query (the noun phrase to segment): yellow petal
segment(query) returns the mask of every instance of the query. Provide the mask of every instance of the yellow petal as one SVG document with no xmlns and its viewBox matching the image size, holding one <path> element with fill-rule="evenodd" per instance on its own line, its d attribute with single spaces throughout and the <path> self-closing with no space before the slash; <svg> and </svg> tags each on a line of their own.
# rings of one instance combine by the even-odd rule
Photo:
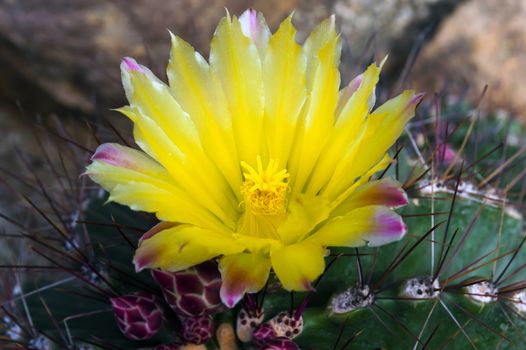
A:
<svg viewBox="0 0 526 350">
<path fill-rule="evenodd" d="M 227 255 L 219 259 L 219 267 L 222 277 L 222 283 L 220 291 L 220 295 L 223 302 L 227 307 L 232 308 L 242 299 L 245 293 L 256 293 L 264 287 L 270 272 L 270 259 L 263 255 L 248 253 L 237 253 L 239 254 Z"/>
<path fill-rule="evenodd" d="M 209 229 L 205 229 L 190 225 L 180 225 L 163 230 L 141 241 L 134 257 L 135 270 L 139 271 L 145 268 L 158 268 L 169 271 L 180 271 L 216 257 L 222 255 L 234 254 L 242 251 L 244 247 L 238 244 L 232 237 L 225 233 L 218 233 Z"/>
<path fill-rule="evenodd" d="M 293 291 L 304 291 L 312 289 L 311 282 L 318 278 L 324 270 L 325 266 L 324 258 L 326 250 L 314 241 L 305 241 L 296 244 L 285 246 L 271 253 L 271 261 L 274 271 L 285 289 Z"/>
<path fill-rule="evenodd" d="M 137 110 L 137 115 L 140 117 L 144 116 L 150 118 L 182 152 L 189 156 L 199 157 L 197 151 L 201 149 L 197 131 L 191 118 L 182 109 L 172 96 L 168 87 L 156 77 L 147 68 L 140 65 L 131 58 L 125 58 L 121 65 L 121 75 L 127 98 L 131 106 Z"/>
<path fill-rule="evenodd" d="M 313 89 L 316 73 L 319 63 L 319 54 L 320 50 L 327 46 L 329 43 L 337 40 L 337 34 L 335 28 L 335 16 L 333 15 L 323 21 L 315 27 L 306 40 L 303 46 L 304 51 L 307 58 L 307 85 L 309 91 Z M 337 48 L 335 59 L 335 61 L 339 61 L 340 48 Z"/>
<path fill-rule="evenodd" d="M 339 39 L 334 30 L 333 19 L 324 21 L 311 35 L 304 45 L 304 50 L 307 57 L 307 90 L 310 94 L 297 130 L 289 164 L 290 181 L 292 188 L 292 193 L 298 193 L 302 191 L 320 155 L 322 147 L 334 124 L 334 113 L 338 99 L 338 92 L 340 81 L 338 67 L 341 47 Z"/>
<path fill-rule="evenodd" d="M 323 148 L 323 156 L 319 159 L 308 183 L 307 192 L 315 194 L 319 192 L 327 183 L 334 172 L 335 168 L 347 151 L 350 145 L 359 140 L 359 135 L 363 130 L 366 118 L 370 110 L 368 102 L 373 95 L 375 86 L 378 81 L 381 68 L 372 63 L 368 68 L 363 75 L 358 89 L 350 98 L 345 105 L 334 127 Z"/>
<path fill-rule="evenodd" d="M 121 65 L 122 77 L 127 96 L 131 104 L 130 108 L 122 110 L 135 124 L 135 135 L 140 136 L 139 142 L 147 145 L 148 152 L 168 170 L 180 186 L 184 188 L 190 194 L 196 197 L 206 207 L 217 214 L 228 226 L 233 227 L 238 215 L 238 200 L 223 176 L 210 160 L 201 145 L 199 136 L 192 120 L 187 113 L 183 111 L 172 95 L 168 87 L 160 81 L 146 68 L 138 64 L 130 58 L 126 58 Z"/>
<path fill-rule="evenodd" d="M 328 201 L 322 197 L 308 194 L 298 194 L 291 197 L 289 201 L 287 216 L 285 220 L 278 228 L 278 232 L 284 244 L 290 244 L 295 243 L 303 239 L 303 237 L 313 230 L 317 224 L 328 218 L 331 211 Z"/>
<path fill-rule="evenodd" d="M 280 169 L 285 167 L 291 148 L 299 115 L 306 98 L 305 77 L 306 60 L 301 48 L 295 41 L 296 30 L 292 24 L 292 18 L 288 17 L 281 25 L 278 30 L 270 39 L 263 66 L 263 74 L 265 93 L 265 122 L 264 126 L 269 158 L 277 160 Z"/>
<path fill-rule="evenodd" d="M 214 215 L 198 203 L 176 184 L 168 172 L 159 164 L 142 152 L 116 144 L 104 144 L 99 146 L 92 158 L 93 162 L 87 167 L 86 174 L 110 193 L 109 200 L 129 206 L 133 209 L 155 213 L 160 220 L 195 224 L 206 227 L 220 229 L 225 229 L 224 224 Z"/>
<path fill-rule="evenodd" d="M 239 158 L 252 166 L 256 166 L 256 157 L 261 154 L 263 119 L 263 84 L 261 70 L 261 64 L 257 49 L 253 42 L 243 34 L 239 20 L 235 18 L 226 17 L 221 20 L 212 39 L 210 55 L 210 64 L 213 74 L 218 77 L 226 97 L 228 108 L 230 112 L 235 141 Z"/>
<path fill-rule="evenodd" d="M 345 215 L 333 218 L 324 224 L 319 230 L 309 237 L 306 241 L 315 242 L 320 245 L 329 246 L 359 247 L 367 244 L 370 246 L 378 246 L 399 240 L 406 234 L 406 227 L 401 217 L 387 207 L 374 205 L 352 210 Z"/>
<path fill-rule="evenodd" d="M 352 185 L 355 181 L 383 158 L 388 150 L 399 137 L 408 121 L 414 116 L 415 108 L 421 100 L 423 95 L 414 93 L 414 91 L 405 91 L 400 95 L 386 102 L 372 113 L 367 119 L 366 126 L 360 138 L 360 143 L 352 145 L 345 156 L 334 170 L 334 174 L 326 188 L 325 193 L 329 198 L 335 198 Z"/>
<path fill-rule="evenodd" d="M 191 45 L 178 37 L 172 35 L 172 44 L 171 55 L 167 71 L 171 91 L 183 109 L 189 114 L 196 125 L 201 141 L 204 150 L 221 171 L 235 193 L 239 194 L 238 190 L 241 184 L 241 173 L 232 129 L 232 125 L 223 93 L 219 82 L 216 77 L 211 74 L 208 64 L 201 55 L 194 50 Z"/>
</svg>

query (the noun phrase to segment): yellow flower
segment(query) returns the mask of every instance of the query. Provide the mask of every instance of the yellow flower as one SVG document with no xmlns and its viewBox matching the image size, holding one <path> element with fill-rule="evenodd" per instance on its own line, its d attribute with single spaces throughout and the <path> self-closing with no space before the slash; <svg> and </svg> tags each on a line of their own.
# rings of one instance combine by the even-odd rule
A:
<svg viewBox="0 0 526 350">
<path fill-rule="evenodd" d="M 338 67 L 341 47 L 332 16 L 317 26 L 302 46 L 297 43 L 291 17 L 284 20 L 276 33 L 271 34 L 261 14 L 249 9 L 239 18 L 227 16 L 220 21 L 213 38 L 208 62 L 180 37 L 172 36 L 171 56 L 167 72 L 169 86 L 159 80 L 146 68 L 127 57 L 122 61 L 122 80 L 130 105 L 119 110 L 134 122 L 134 138 L 141 151 L 115 144 L 104 144 L 98 148 L 87 171 L 90 177 L 111 193 L 110 200 L 127 205 L 133 209 L 155 213 L 162 222 L 144 235 L 134 258 L 136 269 L 153 268 L 177 271 L 217 257 L 223 280 L 221 296 L 227 306 L 232 307 L 247 293 L 256 292 L 263 287 L 272 269 L 286 290 L 305 291 L 324 270 L 327 247 L 377 246 L 401 239 L 407 231 L 401 218 L 390 209 L 407 203 L 406 195 L 398 183 L 390 179 L 369 181 L 371 176 L 386 167 L 392 161 L 386 152 L 400 135 L 422 97 L 408 90 L 373 111 L 375 85 L 379 79 L 380 67 L 374 64 L 341 91 Z"/>
</svg>

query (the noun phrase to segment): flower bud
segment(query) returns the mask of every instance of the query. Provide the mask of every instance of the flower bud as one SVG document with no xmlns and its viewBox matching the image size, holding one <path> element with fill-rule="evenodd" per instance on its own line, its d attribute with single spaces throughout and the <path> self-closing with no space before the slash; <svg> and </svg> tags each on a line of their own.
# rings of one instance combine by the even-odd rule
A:
<svg viewBox="0 0 526 350">
<path fill-rule="evenodd" d="M 262 324 L 257 328 L 253 334 L 253 340 L 256 345 L 260 347 L 264 347 L 268 342 L 276 338 L 277 337 L 273 327 L 269 324 L 267 323 L 263 323 L 265 324 Z"/>
<path fill-rule="evenodd" d="M 214 331 L 214 322 L 212 316 L 208 315 L 204 315 L 200 316 L 188 317 L 182 319 L 182 338 L 187 342 L 194 344 L 204 344 L 213 337 Z"/>
<path fill-rule="evenodd" d="M 117 322 L 118 327 L 127 338 L 134 340 L 141 340 L 150 338 L 160 330 L 163 322 L 163 311 L 158 299 L 155 295 L 145 292 L 138 292 L 133 294 L 112 298 L 111 302 Z"/>
<path fill-rule="evenodd" d="M 185 270 L 177 272 L 169 272 L 158 270 L 152 270 L 152 276 L 160 286 L 165 300 L 176 314 L 188 317 L 213 314 L 221 309 L 222 305 L 219 294 L 221 283 L 221 277 L 215 262 L 208 261 Z"/>
</svg>

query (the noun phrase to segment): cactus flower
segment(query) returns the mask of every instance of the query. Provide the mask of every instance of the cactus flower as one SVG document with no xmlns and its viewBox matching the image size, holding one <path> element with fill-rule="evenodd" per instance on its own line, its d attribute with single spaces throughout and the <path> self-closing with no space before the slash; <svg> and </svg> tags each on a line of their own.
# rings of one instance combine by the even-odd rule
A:
<svg viewBox="0 0 526 350">
<path fill-rule="evenodd" d="M 152 276 L 160 286 L 165 300 L 167 303 L 176 314 L 187 317 L 205 315 L 214 313 L 218 311 L 222 308 L 219 292 L 221 284 L 221 280 L 219 272 L 217 268 L 217 264 L 211 261 L 208 261 L 182 271 L 175 272 L 171 272 L 156 270 L 152 270 Z"/>
<path fill-rule="evenodd" d="M 163 321 L 163 312 L 161 304 L 155 295 L 145 292 L 138 292 L 133 294 L 112 298 L 111 302 L 117 322 L 118 327 L 127 338 L 134 340 L 141 340 L 150 338 L 156 334 L 161 328 Z"/>
<path fill-rule="evenodd" d="M 387 153 L 413 115 L 422 95 L 407 90 L 373 110 L 375 88 L 382 66 L 374 64 L 340 92 L 339 64 L 341 45 L 332 16 L 319 24 L 302 45 L 297 43 L 291 16 L 284 20 L 276 32 L 271 34 L 261 14 L 249 9 L 239 18 L 228 15 L 220 21 L 211 43 L 210 58 L 206 60 L 181 38 L 172 35 L 171 56 L 167 71 L 169 84 L 162 83 L 149 69 L 126 57 L 121 64 L 122 80 L 129 104 L 119 110 L 134 123 L 134 137 L 139 150 L 112 143 L 99 146 L 86 173 L 110 193 L 109 199 L 137 210 L 155 213 L 162 224 L 144 235 L 133 259 L 137 271 L 147 268 L 176 272 L 217 257 L 222 278 L 221 297 L 224 304 L 231 308 L 247 293 L 256 292 L 263 288 L 272 269 L 285 289 L 293 291 L 309 290 L 313 281 L 324 271 L 326 255 L 330 247 L 380 246 L 401 239 L 407 231 L 403 221 L 392 209 L 407 203 L 407 197 L 397 182 L 390 179 L 369 181 L 373 175 L 386 168 L 392 160 Z"/>
</svg>

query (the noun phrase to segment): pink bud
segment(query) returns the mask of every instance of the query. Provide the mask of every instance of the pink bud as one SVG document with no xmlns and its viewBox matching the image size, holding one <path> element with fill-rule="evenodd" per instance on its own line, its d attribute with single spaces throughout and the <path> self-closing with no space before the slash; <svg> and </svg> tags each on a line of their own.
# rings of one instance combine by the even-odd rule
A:
<svg viewBox="0 0 526 350">
<path fill-rule="evenodd" d="M 183 271 L 175 272 L 169 272 L 158 270 L 152 270 L 152 276 L 160 286 L 165 300 L 176 314 L 188 317 L 212 314 L 218 311 L 222 308 L 219 292 L 221 285 L 221 277 L 215 262 L 209 261 Z"/>
<path fill-rule="evenodd" d="M 184 340 L 190 343 L 199 345 L 205 343 L 212 338 L 215 329 L 213 320 L 212 316 L 208 315 L 189 317 L 182 319 L 182 330 L 181 335 Z"/>
<path fill-rule="evenodd" d="M 259 326 L 253 334 L 253 339 L 255 344 L 261 347 L 262 347 L 266 344 L 271 340 L 276 339 L 277 336 L 275 332 L 273 327 L 269 324 L 268 323 L 264 323 Z"/>
<path fill-rule="evenodd" d="M 440 144 L 437 150 L 438 155 L 438 159 L 445 164 L 448 165 L 453 161 L 456 155 L 456 153 L 448 144 L 442 143 L 444 144 Z"/>
<path fill-rule="evenodd" d="M 127 338 L 135 340 L 141 340 L 150 338 L 160 330 L 163 322 L 163 311 L 158 299 L 155 295 L 145 292 L 138 292 L 133 294 L 112 298 L 111 302 L 117 322 L 118 327 Z"/>
</svg>

